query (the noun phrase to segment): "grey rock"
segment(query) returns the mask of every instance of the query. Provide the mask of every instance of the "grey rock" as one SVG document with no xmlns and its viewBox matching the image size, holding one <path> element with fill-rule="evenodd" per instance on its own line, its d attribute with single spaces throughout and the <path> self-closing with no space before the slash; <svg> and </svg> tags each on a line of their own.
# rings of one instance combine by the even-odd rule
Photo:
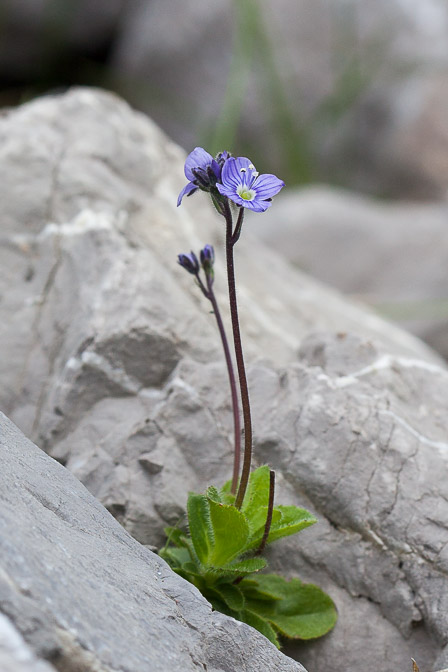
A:
<svg viewBox="0 0 448 672">
<path fill-rule="evenodd" d="M 256 452 L 260 460 L 267 460 L 281 472 L 298 499 L 311 502 L 321 521 L 301 542 L 289 543 L 288 569 L 320 582 L 322 574 L 345 590 L 352 600 L 341 599 L 341 632 L 319 641 L 305 652 L 302 647 L 295 647 L 296 654 L 312 669 L 341 656 L 349 670 L 355 668 L 362 656 L 380 666 L 380 655 L 387 658 L 386 669 L 400 669 L 407 656 L 419 657 L 428 667 L 447 644 L 448 623 L 447 584 L 448 511 L 447 482 L 444 475 L 448 458 L 447 429 L 445 424 L 447 371 L 418 361 L 376 353 L 354 337 L 341 347 L 340 339 L 316 335 L 303 345 L 303 364 L 281 373 L 263 411 L 258 414 Z M 275 553 L 275 565 L 280 568 L 285 551 L 279 548 Z M 349 641 L 354 634 L 353 649 L 343 652 L 342 640 Z M 384 620 L 368 616 L 373 604 Z M 272 373 L 259 370 L 258 377 L 272 379 Z M 296 398 L 294 415 L 287 403 L 292 397 Z M 353 365 L 356 351 L 360 353 L 359 366 Z M 322 515 L 331 524 L 323 526 Z M 375 633 L 368 634 L 373 622 Z"/>
<path fill-rule="evenodd" d="M 183 153 L 150 122 L 110 94 L 76 89 L 63 97 L 37 100 L 0 120 L 0 163 L 6 168 L 0 190 L 5 207 L 2 213 L 0 335 L 2 351 L 0 403 L 14 421 L 49 453 L 68 467 L 140 543 L 155 546 L 163 544 L 163 527 L 182 517 L 188 491 L 225 481 L 232 470 L 232 429 L 227 382 L 213 318 L 190 277 L 175 265 L 176 254 L 213 242 L 217 249 L 216 288 L 219 302 L 224 303 L 225 285 L 222 257 L 222 225 L 201 193 L 175 209 L 177 195 L 183 185 Z M 316 512 L 320 524 L 272 550 L 272 567 L 320 584 L 336 599 L 342 617 L 335 630 L 321 641 L 287 650 L 315 671 L 358 669 L 366 665 L 388 672 L 404 667 L 411 656 L 433 664 L 446 646 L 446 559 L 443 548 L 447 528 L 446 493 L 447 373 L 441 359 L 417 339 L 304 275 L 250 234 L 264 216 L 248 218 L 236 253 L 239 296 L 254 415 L 256 461 L 273 463 L 278 472 L 278 501 L 300 503 Z M 26 185 L 26 198 L 11 198 L 19 185 Z M 47 648 L 53 646 L 50 629 Z"/>
<path fill-rule="evenodd" d="M 419 204 L 415 202 L 383 203 L 340 190 L 319 186 L 290 192 L 280 199 L 275 209 L 266 213 L 256 230 L 263 241 L 286 257 L 293 264 L 318 279 L 353 297 L 360 299 L 424 340 L 448 359 L 448 308 L 446 274 L 448 255 L 447 202 Z"/>
<path fill-rule="evenodd" d="M 0 452 L 3 466 L 0 482 L 2 513 L 0 524 L 1 563 L 0 570 L 0 608 L 20 631 L 32 651 L 42 660 L 37 662 L 8 620 L 0 615 L 0 662 L 4 651 L 16 657 L 17 666 L 8 668 L 2 666 L 2 672 L 48 672 L 52 670 L 102 672 L 117 670 L 141 672 L 208 670 L 215 672 L 250 670 L 305 671 L 302 666 L 283 655 L 261 635 L 248 626 L 215 612 L 194 587 L 173 573 L 161 559 L 135 541 L 68 471 L 31 443 L 4 415 L 0 413 Z"/>
<path fill-rule="evenodd" d="M 22 636 L 6 616 L 0 613 L 0 669 L 4 672 L 55 672 L 56 668 L 44 661 L 38 659 L 27 645 Z"/>
</svg>

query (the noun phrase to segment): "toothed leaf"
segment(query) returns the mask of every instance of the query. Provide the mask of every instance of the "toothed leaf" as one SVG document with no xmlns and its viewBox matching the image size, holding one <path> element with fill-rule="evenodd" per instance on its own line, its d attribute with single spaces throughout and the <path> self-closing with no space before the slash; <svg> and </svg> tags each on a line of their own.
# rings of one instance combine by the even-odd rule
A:
<svg viewBox="0 0 448 672">
<path fill-rule="evenodd" d="M 241 509 L 247 519 L 251 534 L 257 530 L 263 522 L 260 518 L 260 509 L 268 506 L 269 502 L 270 480 L 270 470 L 268 466 L 261 466 L 250 474 L 248 485 Z"/>
<path fill-rule="evenodd" d="M 195 552 L 199 560 L 203 565 L 207 565 L 212 551 L 214 542 L 212 525 L 210 517 L 210 510 L 209 501 L 206 496 L 190 493 L 187 505 L 188 518 L 191 540 L 192 540 Z"/>
<path fill-rule="evenodd" d="M 221 568 L 223 574 L 228 574 L 243 575 L 248 574 L 259 571 L 267 566 L 267 563 L 265 559 L 261 557 L 257 557 L 253 558 L 249 558 L 238 562 L 236 562 L 226 565 Z"/>
<path fill-rule="evenodd" d="M 274 515 L 270 533 L 268 539 L 268 544 L 280 538 L 294 534 L 316 523 L 317 519 L 309 512 L 305 509 L 294 506 L 283 506 L 281 505 L 274 508 L 274 511 L 281 513 L 280 521 L 277 517 L 274 522 Z"/>
<path fill-rule="evenodd" d="M 207 489 L 206 494 L 207 498 L 214 501 L 218 503 L 222 503 L 221 497 L 216 487 L 212 486 L 211 486 Z"/>
<path fill-rule="evenodd" d="M 212 527 L 214 543 L 208 558 L 208 564 L 216 567 L 226 565 L 239 555 L 246 547 L 249 536 L 249 529 L 244 515 L 233 506 L 216 503 L 212 500 L 209 500 L 210 519 Z"/>
<path fill-rule="evenodd" d="M 260 507 L 260 510 L 254 514 L 250 522 L 251 522 L 253 531 L 246 550 L 256 549 L 259 546 L 264 535 L 268 509 L 268 506 Z M 280 511 L 274 509 L 272 513 L 271 530 L 273 524 L 280 523 L 282 515 Z"/>
</svg>

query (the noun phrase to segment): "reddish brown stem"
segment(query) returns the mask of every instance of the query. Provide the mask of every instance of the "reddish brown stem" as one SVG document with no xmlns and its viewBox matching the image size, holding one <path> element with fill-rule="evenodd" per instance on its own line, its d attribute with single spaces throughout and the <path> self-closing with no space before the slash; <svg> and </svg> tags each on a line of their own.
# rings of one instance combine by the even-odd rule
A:
<svg viewBox="0 0 448 672">
<path fill-rule="evenodd" d="M 269 496 L 268 508 L 267 515 L 263 537 L 261 541 L 260 545 L 255 555 L 261 555 L 263 552 L 267 543 L 272 522 L 273 509 L 275 488 L 275 472 L 272 470 L 270 470 L 269 475 L 270 475 Z"/>
<path fill-rule="evenodd" d="M 234 371 L 228 343 L 220 312 L 218 306 L 212 287 L 211 283 L 208 282 L 208 297 L 211 303 L 220 334 L 226 362 L 231 392 L 232 405 L 234 424 L 234 459 L 232 480 L 231 487 L 231 493 L 235 494 L 237 489 L 240 469 L 241 437 L 241 432 L 237 390 Z"/>
<path fill-rule="evenodd" d="M 249 394 L 240 333 L 234 267 L 233 248 L 237 239 L 234 239 L 233 220 L 228 201 L 225 205 L 226 231 L 226 255 L 229 298 L 234 344 L 237 367 L 239 379 L 244 426 L 244 436 L 245 444 L 243 465 L 240 482 L 235 502 L 236 508 L 240 509 L 243 502 L 248 483 L 250 473 L 252 452 L 252 427 Z M 243 209 L 241 208 L 235 232 L 239 234 L 243 219 Z"/>
</svg>

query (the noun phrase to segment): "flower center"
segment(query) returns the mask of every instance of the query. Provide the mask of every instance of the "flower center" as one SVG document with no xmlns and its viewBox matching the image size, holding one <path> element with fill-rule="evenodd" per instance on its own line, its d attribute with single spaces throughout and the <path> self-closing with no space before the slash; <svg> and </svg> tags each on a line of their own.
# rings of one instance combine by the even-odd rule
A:
<svg viewBox="0 0 448 672">
<path fill-rule="evenodd" d="M 256 195 L 256 192 L 252 189 L 248 188 L 247 186 L 241 185 L 237 187 L 237 193 L 241 198 L 245 200 L 250 201 L 254 199 Z"/>
</svg>

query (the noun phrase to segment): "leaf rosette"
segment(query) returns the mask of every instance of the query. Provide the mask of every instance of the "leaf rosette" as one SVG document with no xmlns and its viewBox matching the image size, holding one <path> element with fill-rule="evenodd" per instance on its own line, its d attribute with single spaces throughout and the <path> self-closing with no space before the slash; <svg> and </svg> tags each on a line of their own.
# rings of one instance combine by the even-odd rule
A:
<svg viewBox="0 0 448 672">
<path fill-rule="evenodd" d="M 210 602 L 215 609 L 253 626 L 279 647 L 279 637 L 307 640 L 325 635 L 335 624 L 338 616 L 332 599 L 316 586 L 302 583 L 297 577 L 289 581 L 275 574 L 259 574 L 267 565 L 266 560 L 257 554 L 266 531 L 266 520 L 268 515 L 270 470 L 267 466 L 262 466 L 251 473 L 247 490 L 240 510 L 234 506 L 235 497 L 230 491 L 230 481 L 219 491 L 212 485 L 204 495 L 190 493 L 187 505 L 188 530 L 166 528 L 167 544 L 159 553 L 178 574 L 195 585 Z M 272 508 L 272 518 L 267 537 L 267 543 L 295 534 L 315 523 L 316 519 L 311 513 L 300 507 L 279 505 Z"/>
</svg>

